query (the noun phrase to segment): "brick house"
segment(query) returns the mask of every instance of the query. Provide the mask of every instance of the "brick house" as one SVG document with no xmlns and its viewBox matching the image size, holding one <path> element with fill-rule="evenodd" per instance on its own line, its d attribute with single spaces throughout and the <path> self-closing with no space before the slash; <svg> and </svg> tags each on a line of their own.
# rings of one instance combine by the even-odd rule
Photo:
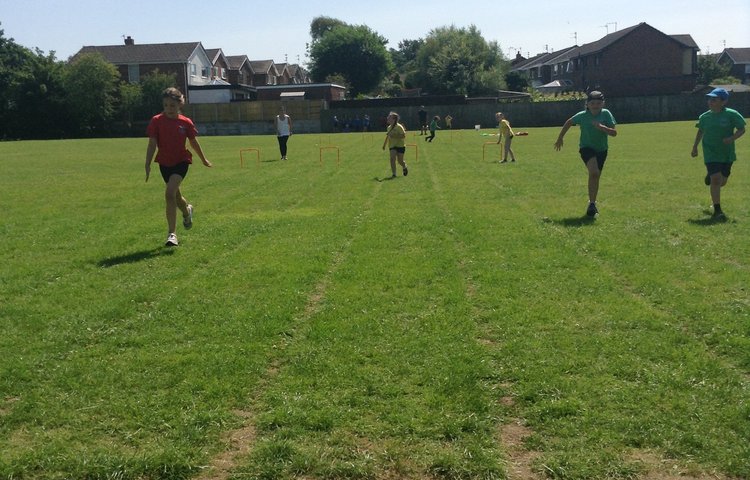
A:
<svg viewBox="0 0 750 480">
<path fill-rule="evenodd" d="M 568 49 L 540 58 L 535 62 L 520 62 L 511 70 L 532 74 L 535 68 L 545 83 L 556 82 L 563 85 L 570 85 L 570 90 L 585 91 L 599 89 L 609 96 L 634 96 L 675 94 L 694 90 L 697 73 L 697 45 L 690 35 L 667 35 L 645 23 L 641 23 L 607 35 L 597 41 Z M 544 77 L 548 71 L 549 77 Z"/>
<path fill-rule="evenodd" d="M 253 85 L 257 86 L 276 85 L 278 82 L 279 73 L 273 60 L 258 60 L 249 62 L 253 71 Z"/>
<path fill-rule="evenodd" d="M 105 60 L 114 65 L 118 70 L 122 79 L 132 83 L 138 83 L 142 77 L 157 70 L 161 73 L 175 75 L 176 85 L 185 95 L 188 102 L 190 94 L 189 87 L 206 85 L 210 84 L 213 64 L 208 54 L 200 42 L 150 44 L 136 45 L 134 40 L 129 35 L 125 40 L 123 45 L 99 46 L 84 46 L 74 55 L 73 60 L 76 56 L 92 53 L 100 54 Z"/>
<path fill-rule="evenodd" d="M 228 81 L 228 74 L 229 66 L 228 61 L 222 50 L 219 48 L 217 49 L 207 49 L 206 51 L 212 65 L 211 73 L 210 77 L 212 80 L 217 79 Z"/>
<path fill-rule="evenodd" d="M 726 65 L 730 67 L 729 74 L 730 75 L 739 79 L 742 84 L 750 84 L 750 48 L 725 48 L 718 58 L 716 62 L 722 65 Z"/>
</svg>

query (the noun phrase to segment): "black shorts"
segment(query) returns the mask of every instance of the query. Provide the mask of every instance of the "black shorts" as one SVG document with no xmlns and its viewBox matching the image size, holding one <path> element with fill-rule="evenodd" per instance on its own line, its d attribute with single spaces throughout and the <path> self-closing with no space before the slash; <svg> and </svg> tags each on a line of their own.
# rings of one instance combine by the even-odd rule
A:
<svg viewBox="0 0 750 480">
<path fill-rule="evenodd" d="M 174 174 L 178 175 L 184 180 L 188 172 L 188 169 L 190 164 L 186 162 L 183 162 L 173 166 L 167 166 L 159 165 L 160 171 L 165 183 L 168 183 L 170 177 Z"/>
<path fill-rule="evenodd" d="M 713 174 L 720 173 L 725 177 L 730 177 L 731 171 L 732 163 L 712 162 L 710 163 L 705 163 L 706 167 L 708 176 L 712 176 Z"/>
<path fill-rule="evenodd" d="M 405 147 L 394 147 L 390 148 L 391 151 L 395 151 L 398 153 L 404 154 L 406 149 Z"/>
<path fill-rule="evenodd" d="M 607 150 L 603 151 L 597 151 L 588 147 L 584 147 L 579 150 L 579 152 L 582 160 L 586 165 L 590 159 L 595 157 L 600 171 L 602 171 L 607 158 L 608 152 Z"/>
</svg>

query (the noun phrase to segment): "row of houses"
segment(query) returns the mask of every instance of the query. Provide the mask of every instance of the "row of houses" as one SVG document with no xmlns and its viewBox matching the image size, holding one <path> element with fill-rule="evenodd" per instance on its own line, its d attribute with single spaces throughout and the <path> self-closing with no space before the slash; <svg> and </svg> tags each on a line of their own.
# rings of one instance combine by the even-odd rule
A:
<svg viewBox="0 0 750 480">
<path fill-rule="evenodd" d="M 527 77 L 532 87 L 542 92 L 580 91 L 601 90 L 614 97 L 676 94 L 693 91 L 696 86 L 698 45 L 689 34 L 668 35 L 645 23 L 635 25 L 609 34 L 594 42 L 538 55 L 527 59 L 518 54 L 512 62 L 512 71 L 520 73 Z M 719 61 L 731 65 L 730 73 L 738 77 L 745 83 L 750 79 L 750 48 L 725 49 Z"/>
<path fill-rule="evenodd" d="M 95 46 L 84 46 L 72 58 L 87 54 L 99 54 L 108 62 L 115 65 L 124 81 L 138 83 L 142 77 L 157 71 L 161 73 L 174 75 L 178 88 L 185 93 L 188 103 L 227 103 L 235 101 L 293 99 L 324 100 L 340 100 L 344 98 L 345 88 L 334 84 L 312 83 L 307 71 L 297 64 L 277 63 L 272 60 L 251 60 L 247 55 L 225 55 L 221 48 L 207 49 L 199 42 L 148 44 L 136 44 L 134 39 L 128 35 L 121 45 Z"/>
</svg>

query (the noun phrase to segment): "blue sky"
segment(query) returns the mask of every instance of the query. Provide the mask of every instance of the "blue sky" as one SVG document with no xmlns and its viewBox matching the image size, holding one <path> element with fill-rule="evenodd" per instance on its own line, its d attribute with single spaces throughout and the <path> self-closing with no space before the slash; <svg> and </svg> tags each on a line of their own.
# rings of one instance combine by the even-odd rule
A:
<svg viewBox="0 0 750 480">
<path fill-rule="evenodd" d="M 718 8 L 702 2 L 687 0 L 631 0 L 627 2 L 553 1 L 518 1 L 514 2 L 463 0 L 451 0 L 371 2 L 321 0 L 245 1 L 227 0 L 219 2 L 188 0 L 169 2 L 138 0 L 0 0 L 0 26 L 5 36 L 26 47 L 56 52 L 57 59 L 67 59 L 85 45 L 107 45 L 122 44 L 124 36 L 132 36 L 137 43 L 202 42 L 205 48 L 220 48 L 228 55 L 247 55 L 252 59 L 272 59 L 277 62 L 304 63 L 311 19 L 321 15 L 337 18 L 351 24 L 364 24 L 389 40 L 389 47 L 397 48 L 400 40 L 423 38 L 434 28 L 452 25 L 459 27 L 477 26 L 486 40 L 498 42 L 506 56 L 513 57 L 519 49 L 525 55 L 557 50 L 576 44 L 592 42 L 613 31 L 644 22 L 668 34 L 691 34 L 703 52 L 718 53 L 725 47 L 750 47 L 750 0 L 724 0 Z"/>
</svg>

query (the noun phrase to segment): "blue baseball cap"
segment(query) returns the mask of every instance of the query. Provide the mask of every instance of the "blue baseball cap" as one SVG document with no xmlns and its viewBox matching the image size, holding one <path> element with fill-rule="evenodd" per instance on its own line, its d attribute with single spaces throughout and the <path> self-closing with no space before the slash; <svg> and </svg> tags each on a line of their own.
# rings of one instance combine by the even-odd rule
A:
<svg viewBox="0 0 750 480">
<path fill-rule="evenodd" d="M 715 88 L 709 93 L 705 96 L 719 98 L 726 101 L 728 99 L 729 95 L 729 94 L 725 89 L 721 88 Z"/>
</svg>

